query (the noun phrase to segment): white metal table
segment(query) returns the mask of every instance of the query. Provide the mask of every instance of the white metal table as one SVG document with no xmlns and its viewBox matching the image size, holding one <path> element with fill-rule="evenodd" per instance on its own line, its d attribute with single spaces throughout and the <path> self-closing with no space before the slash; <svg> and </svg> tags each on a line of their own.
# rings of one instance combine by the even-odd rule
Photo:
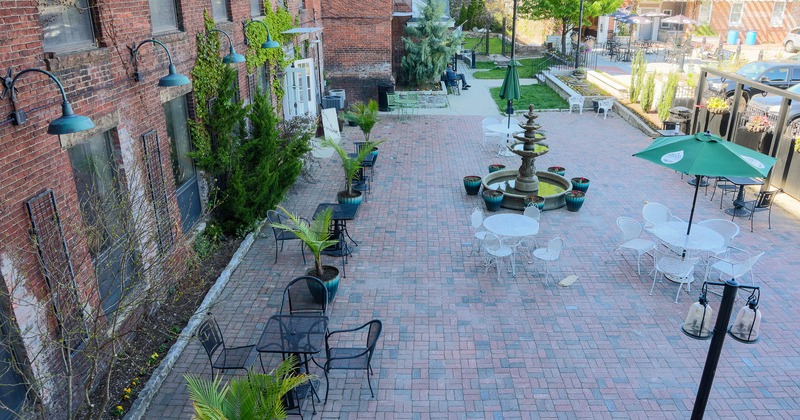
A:
<svg viewBox="0 0 800 420">
<path fill-rule="evenodd" d="M 507 213 L 503 213 L 490 216 L 484 219 L 483 224 L 488 231 L 501 237 L 516 238 L 520 239 L 526 237 L 537 235 L 539 228 L 539 223 L 532 218 L 521 214 Z M 512 275 L 516 275 L 515 268 L 515 253 L 512 253 Z"/>
<path fill-rule="evenodd" d="M 679 221 L 671 221 L 656 226 L 653 231 L 654 235 L 660 240 L 669 245 L 677 249 L 682 249 L 685 251 L 710 251 L 723 247 L 725 242 L 723 236 L 711 229 L 697 224 L 693 224 L 690 234 L 686 235 L 688 223 Z M 667 275 L 665 277 L 670 280 L 680 282 L 679 278 L 674 280 L 671 276 Z M 693 274 L 688 280 L 689 282 L 693 281 Z"/>
<path fill-rule="evenodd" d="M 512 120 L 510 126 L 508 125 L 508 121 L 504 119 L 503 123 L 487 125 L 486 128 L 489 131 L 506 135 L 508 141 L 508 137 L 514 134 L 519 133 L 524 131 L 519 125 L 516 120 Z M 498 154 L 502 156 L 516 156 L 506 148 L 502 146 Z"/>
</svg>

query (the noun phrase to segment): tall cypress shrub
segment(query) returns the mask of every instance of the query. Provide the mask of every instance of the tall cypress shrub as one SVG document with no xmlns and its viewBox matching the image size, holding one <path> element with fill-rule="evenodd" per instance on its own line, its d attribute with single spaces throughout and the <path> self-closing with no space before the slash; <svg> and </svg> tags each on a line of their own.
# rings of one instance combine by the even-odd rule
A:
<svg viewBox="0 0 800 420">
<path fill-rule="evenodd" d="M 666 121 L 669 116 L 669 111 L 671 107 L 676 93 L 678 81 L 678 74 L 673 72 L 669 76 L 667 82 L 663 87 L 661 92 L 661 96 L 658 107 L 658 115 L 661 121 Z"/>
<path fill-rule="evenodd" d="M 649 112 L 652 107 L 654 99 L 655 79 L 655 73 L 648 73 L 641 92 L 641 107 L 644 112 Z"/>
</svg>

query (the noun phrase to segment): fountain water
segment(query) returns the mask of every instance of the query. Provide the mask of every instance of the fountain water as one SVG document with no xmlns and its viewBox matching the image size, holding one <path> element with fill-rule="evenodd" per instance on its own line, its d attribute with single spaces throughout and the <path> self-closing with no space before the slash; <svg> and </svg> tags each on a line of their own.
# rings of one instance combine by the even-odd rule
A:
<svg viewBox="0 0 800 420">
<path fill-rule="evenodd" d="M 518 170 L 503 170 L 492 173 L 484 178 L 483 185 L 484 189 L 499 189 L 504 191 L 503 207 L 514 209 L 524 209 L 524 197 L 531 195 L 538 195 L 545 198 L 544 210 L 559 208 L 565 205 L 564 198 L 565 191 L 571 189 L 571 182 L 562 176 L 544 171 L 536 171 L 535 162 L 537 157 L 546 154 L 549 150 L 549 146 L 541 142 L 546 139 L 545 135 L 538 131 L 542 126 L 534 121 L 539 117 L 534 111 L 534 105 L 530 104 L 528 113 L 523 115 L 527 120 L 525 124 L 519 124 L 525 131 L 520 135 L 515 135 L 516 142 L 507 146 L 511 152 L 522 158 L 522 164 Z"/>
</svg>

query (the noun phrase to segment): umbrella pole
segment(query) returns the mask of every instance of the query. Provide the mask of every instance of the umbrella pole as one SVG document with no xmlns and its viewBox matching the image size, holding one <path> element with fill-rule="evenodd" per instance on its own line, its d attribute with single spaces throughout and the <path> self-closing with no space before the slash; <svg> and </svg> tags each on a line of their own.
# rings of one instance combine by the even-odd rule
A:
<svg viewBox="0 0 800 420">
<path fill-rule="evenodd" d="M 696 202 L 698 194 L 701 175 L 696 175 L 696 180 L 694 196 L 691 210 L 690 215 L 689 222 L 687 230 L 687 236 L 690 234 L 693 218 L 695 210 Z"/>
</svg>

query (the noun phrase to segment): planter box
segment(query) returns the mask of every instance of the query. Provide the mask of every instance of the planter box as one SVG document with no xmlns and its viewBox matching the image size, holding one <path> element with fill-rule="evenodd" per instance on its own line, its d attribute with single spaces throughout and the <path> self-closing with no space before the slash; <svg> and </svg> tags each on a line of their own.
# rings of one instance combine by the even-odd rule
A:
<svg viewBox="0 0 800 420">
<path fill-rule="evenodd" d="M 769 149 L 772 142 L 772 133 L 766 132 L 758 132 L 756 133 L 748 131 L 745 127 L 738 127 L 734 139 L 734 143 L 765 154 L 769 154 Z"/>
<path fill-rule="evenodd" d="M 728 124 L 730 119 L 730 112 L 719 114 L 710 113 L 707 109 L 701 109 L 698 121 L 698 125 L 699 131 L 708 131 L 712 134 L 722 137 L 726 137 Z"/>
</svg>

